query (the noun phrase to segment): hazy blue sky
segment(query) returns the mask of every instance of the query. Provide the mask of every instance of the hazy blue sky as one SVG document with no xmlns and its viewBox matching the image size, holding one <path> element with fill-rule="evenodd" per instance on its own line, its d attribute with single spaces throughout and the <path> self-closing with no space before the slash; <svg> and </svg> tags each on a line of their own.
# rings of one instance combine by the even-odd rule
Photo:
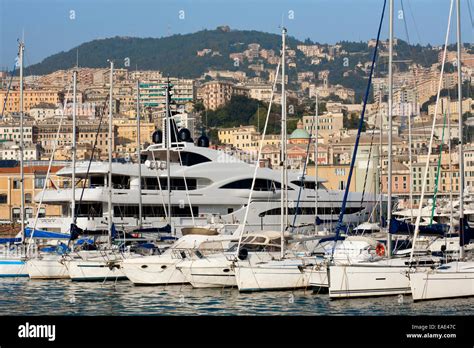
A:
<svg viewBox="0 0 474 348">
<path fill-rule="evenodd" d="M 17 50 L 17 40 L 24 30 L 27 48 L 26 65 L 35 63 L 52 54 L 75 47 L 80 44 L 94 39 L 115 36 L 162 37 L 170 34 L 194 32 L 205 28 L 212 29 L 219 25 L 226 24 L 235 29 L 252 29 L 275 33 L 279 32 L 278 26 L 283 22 L 288 29 L 288 34 L 301 39 L 309 38 L 319 42 L 334 43 L 340 40 L 365 40 L 375 37 L 383 0 L 200 0 L 0 0 L 0 67 L 12 67 Z M 444 40 L 450 0 L 403 0 L 411 42 L 441 44 Z M 462 0 L 462 14 L 463 42 L 472 42 L 474 37 L 467 2 L 471 1 L 471 11 L 474 0 Z M 398 12 L 401 7 L 400 0 L 395 0 L 395 36 L 406 39 L 403 20 L 398 19 Z M 384 37 L 387 36 L 388 21 L 385 21 Z M 75 11 L 75 19 L 70 19 L 70 10 Z M 179 19 L 180 11 L 184 11 L 185 19 Z M 288 18 L 293 10 L 294 19 Z M 454 31 L 450 41 L 455 39 Z"/>
</svg>

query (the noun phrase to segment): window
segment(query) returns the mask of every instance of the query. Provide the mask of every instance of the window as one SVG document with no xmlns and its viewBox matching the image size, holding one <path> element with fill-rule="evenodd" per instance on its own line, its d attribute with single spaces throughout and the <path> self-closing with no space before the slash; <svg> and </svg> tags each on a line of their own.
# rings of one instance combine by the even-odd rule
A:
<svg viewBox="0 0 474 348">
<path fill-rule="evenodd" d="M 13 208 L 12 211 L 12 220 L 15 221 L 19 220 L 20 218 L 21 212 L 20 208 Z"/>
<path fill-rule="evenodd" d="M 42 189 L 44 186 L 46 179 L 46 177 L 44 176 L 36 176 L 34 180 L 34 185 L 36 189 Z"/>
<path fill-rule="evenodd" d="M 254 191 L 273 191 L 281 188 L 280 183 L 265 179 L 255 179 Z M 220 188 L 227 189 L 249 189 L 252 187 L 252 183 L 253 179 L 241 179 L 243 180 L 238 180 L 224 185 Z"/>
<path fill-rule="evenodd" d="M 40 208 L 39 211 L 39 218 L 43 218 L 47 215 L 46 214 L 45 208 Z"/>
<path fill-rule="evenodd" d="M 15 179 L 17 178 L 13 179 L 13 188 L 16 189 L 20 189 L 21 187 L 21 180 L 19 179 Z"/>
<path fill-rule="evenodd" d="M 5 194 L 0 194 L 0 204 L 4 204 L 7 203 L 7 195 Z"/>
<path fill-rule="evenodd" d="M 32 203 L 32 197 L 31 193 L 26 193 L 25 196 L 25 203 Z"/>
<path fill-rule="evenodd" d="M 33 208 L 29 207 L 30 208 L 25 208 L 25 214 L 26 218 L 33 218 Z"/>
</svg>

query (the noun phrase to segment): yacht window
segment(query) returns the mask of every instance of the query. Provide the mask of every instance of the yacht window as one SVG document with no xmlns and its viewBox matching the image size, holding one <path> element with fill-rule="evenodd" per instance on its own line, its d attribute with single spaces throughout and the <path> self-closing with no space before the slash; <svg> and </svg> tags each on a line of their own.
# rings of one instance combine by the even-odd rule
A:
<svg viewBox="0 0 474 348">
<path fill-rule="evenodd" d="M 102 217 L 102 203 L 87 203 L 81 202 L 83 203 L 77 204 L 75 206 L 76 212 L 76 216 L 79 217 Z"/>
<path fill-rule="evenodd" d="M 118 189 L 130 189 L 130 178 L 129 176 L 117 175 L 112 175 L 112 182 L 113 188 Z"/>
<path fill-rule="evenodd" d="M 207 162 L 211 162 L 211 159 L 203 155 L 197 153 L 180 150 L 179 154 L 177 151 L 173 151 L 169 154 L 171 155 L 170 160 L 173 163 L 182 163 L 183 166 L 191 166 Z M 156 151 L 154 154 L 154 160 L 159 161 L 166 161 L 166 151 Z M 153 160 L 153 155 L 149 155 L 148 159 Z"/>
<path fill-rule="evenodd" d="M 315 215 L 315 207 L 300 207 L 296 208 L 288 208 L 288 215 L 294 215 L 298 212 L 298 215 Z M 318 215 L 338 215 L 341 209 L 340 207 L 318 207 Z M 268 215 L 281 215 L 281 211 L 280 208 L 274 208 L 259 214 L 263 216 Z M 361 211 L 364 207 L 345 207 L 345 214 L 353 214 Z"/>
<path fill-rule="evenodd" d="M 195 153 L 191 152 L 182 151 L 181 153 L 181 157 L 182 165 L 187 166 L 191 166 L 202 163 L 208 162 L 212 161 L 210 159 L 200 154 Z"/>
<path fill-rule="evenodd" d="M 293 180 L 295 181 L 291 181 L 291 183 L 296 185 L 300 187 L 303 187 L 307 189 L 315 189 L 315 182 L 309 181 L 303 181 L 303 182 L 300 180 Z"/>
<path fill-rule="evenodd" d="M 186 179 L 182 178 L 171 178 L 170 181 L 171 190 L 173 191 L 182 190 L 186 190 L 186 185 L 188 190 L 193 190 L 197 189 L 197 179 L 187 178 Z M 147 190 L 160 190 L 160 186 L 162 191 L 167 191 L 168 182 L 167 178 L 160 178 L 160 184 L 158 184 L 158 179 L 155 177 L 148 177 L 146 178 L 142 178 L 142 189 Z"/>
<path fill-rule="evenodd" d="M 139 213 L 138 204 L 136 205 L 114 205 L 114 216 L 119 217 L 131 217 L 138 218 Z M 144 218 L 151 217 L 165 217 L 164 209 L 162 205 L 142 205 L 142 215 Z M 189 208 L 189 204 L 182 208 L 178 205 L 173 205 L 171 208 L 171 217 L 191 217 L 191 211 Z M 193 215 L 196 216 L 199 214 L 199 208 L 194 206 L 192 208 Z"/>
<path fill-rule="evenodd" d="M 256 179 L 254 187 L 254 191 L 274 191 L 281 188 L 280 183 L 271 180 L 263 179 Z M 251 189 L 253 179 L 246 179 L 238 180 L 224 185 L 220 188 L 227 189 Z"/>
<path fill-rule="evenodd" d="M 105 183 L 105 177 L 103 176 L 90 176 L 90 187 L 104 187 Z"/>
</svg>

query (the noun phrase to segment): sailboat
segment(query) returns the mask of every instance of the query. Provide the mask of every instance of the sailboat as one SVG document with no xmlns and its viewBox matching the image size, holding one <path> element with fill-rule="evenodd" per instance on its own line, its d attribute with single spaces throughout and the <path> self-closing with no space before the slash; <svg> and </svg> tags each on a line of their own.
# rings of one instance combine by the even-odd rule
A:
<svg viewBox="0 0 474 348">
<path fill-rule="evenodd" d="M 236 281 L 239 291 L 244 292 L 253 291 L 293 289 L 304 288 L 308 287 L 308 277 L 303 268 L 312 258 L 296 257 L 285 254 L 286 242 L 289 236 L 285 231 L 288 224 L 288 216 L 287 181 L 288 177 L 287 172 L 287 164 L 286 143 L 287 139 L 286 122 L 286 105 L 285 82 L 286 32 L 286 28 L 282 28 L 282 103 L 282 115 L 281 128 L 282 134 L 281 145 L 282 165 L 283 163 L 282 175 L 281 203 L 280 207 L 281 211 L 280 242 L 280 257 L 273 260 L 263 261 L 255 257 L 248 257 L 244 253 L 238 260 L 234 262 L 233 268 L 235 273 Z"/>
<path fill-rule="evenodd" d="M 69 275 L 67 265 L 67 261 L 72 257 L 63 249 L 60 254 L 55 252 L 39 253 L 34 257 L 27 260 L 26 265 L 28 274 L 31 279 L 68 279 Z M 77 76 L 77 72 L 75 69 L 73 72 L 73 150 L 73 166 L 75 162 L 75 150 L 76 112 L 76 96 Z M 72 211 L 73 222 L 74 224 L 75 198 L 74 194 L 75 190 L 75 177 L 73 173 L 72 198 Z M 30 241 L 39 235 L 38 230 L 36 230 L 36 223 L 38 219 L 38 215 L 33 224 L 32 234 Z M 69 239 L 73 232 L 71 230 L 70 233 L 67 237 Z M 67 103 L 67 99 L 64 104 L 64 107 Z M 44 194 L 45 185 L 42 195 Z M 63 112 L 62 116 L 64 116 L 64 108 Z M 52 154 L 50 161 L 51 161 L 53 156 Z M 73 224 L 71 224 L 72 229 Z"/>
<path fill-rule="evenodd" d="M 20 216 L 21 224 L 20 236 L 17 238 L 3 240 L 1 244 L 5 244 L 5 248 L 2 248 L 3 253 L 0 257 L 0 277 L 23 277 L 28 276 L 26 269 L 24 248 L 25 244 L 24 231 L 25 227 L 24 220 L 25 222 L 24 195 L 24 185 L 23 162 L 23 116 L 24 112 L 23 107 L 23 67 L 24 43 L 22 40 L 19 44 L 20 83 L 20 144 L 19 148 L 20 156 L 21 193 L 21 218 Z"/>
<path fill-rule="evenodd" d="M 109 170 L 108 171 L 108 230 L 107 247 L 103 250 L 99 250 L 99 255 L 88 255 L 84 258 L 75 258 L 67 261 L 66 266 L 68 270 L 69 277 L 74 281 L 97 281 L 127 279 L 122 270 L 121 263 L 123 259 L 123 255 L 118 249 L 113 247 L 112 242 L 113 236 L 116 232 L 112 219 L 113 215 L 112 206 L 112 191 L 113 187 L 112 178 L 112 164 L 113 142 L 113 84 L 114 62 L 110 60 L 110 73 L 109 112 L 108 157 Z"/>
<path fill-rule="evenodd" d="M 246 207 L 244 220 L 242 224 L 238 225 L 234 235 L 239 236 L 237 245 L 232 245 L 229 249 L 222 252 L 210 254 L 202 252 L 201 246 L 195 252 L 199 257 L 188 258 L 181 261 L 175 266 L 181 272 L 189 283 L 196 288 L 214 288 L 237 287 L 234 263 L 237 259 L 244 260 L 255 260 L 252 262 L 260 262 L 269 261 L 279 257 L 281 250 L 281 233 L 277 231 L 258 231 L 249 232 L 246 230 L 247 226 L 247 219 L 253 194 L 258 171 L 259 171 L 259 161 L 263 144 L 262 139 L 258 154 L 258 158 L 254 166 L 252 182 Z M 270 99 L 270 103 L 263 132 L 263 138 L 265 137 L 268 121 L 281 63 L 279 63 L 276 69 L 273 87 Z"/>
<path fill-rule="evenodd" d="M 406 294 L 411 292 L 408 274 L 415 268 L 419 270 L 427 270 L 440 264 L 441 258 L 429 256 L 428 250 L 421 251 L 414 260 L 415 248 L 414 244 L 411 249 L 410 257 L 393 257 L 391 244 L 390 227 L 387 232 L 387 257 L 375 260 L 347 265 L 329 265 L 329 298 L 345 298 L 379 296 Z M 392 115 L 392 99 L 393 93 L 392 88 L 393 82 L 392 75 L 393 41 L 393 0 L 390 0 L 389 69 L 389 147 L 388 152 L 389 156 L 388 205 L 388 222 L 392 224 L 391 213 L 392 205 L 391 198 L 391 141 L 392 129 L 391 125 Z M 443 79 L 444 64 L 451 17 L 452 7 L 451 2 L 446 40 L 435 111 L 436 117 L 439 101 L 439 97 Z M 417 232 L 419 228 L 420 220 L 428 169 L 426 167 L 424 175 L 424 182 L 419 205 L 420 213 L 418 214 L 413 241 L 416 242 Z M 432 132 L 428 153 L 429 158 L 432 149 L 433 139 L 433 131 Z M 437 118 L 433 118 L 433 129 Z"/>
<path fill-rule="evenodd" d="M 460 236 L 459 242 L 460 252 L 460 260 L 449 262 L 433 270 L 417 270 L 410 274 L 410 284 L 412 295 L 414 301 L 435 299 L 474 296 L 474 261 L 471 254 L 469 259 L 466 257 L 465 246 L 474 235 L 474 231 L 470 227 L 464 215 L 464 181 L 463 144 L 462 97 L 461 49 L 460 0 L 456 0 L 457 14 L 457 57 L 458 91 L 459 131 L 459 136 L 460 140 L 459 145 L 459 200 L 460 226 L 459 230 Z"/>
</svg>

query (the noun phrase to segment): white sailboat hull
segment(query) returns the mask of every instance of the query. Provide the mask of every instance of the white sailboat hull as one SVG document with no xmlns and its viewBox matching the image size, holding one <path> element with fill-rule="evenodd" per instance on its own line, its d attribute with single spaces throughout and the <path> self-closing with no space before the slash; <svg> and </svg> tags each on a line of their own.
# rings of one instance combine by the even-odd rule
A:
<svg viewBox="0 0 474 348">
<path fill-rule="evenodd" d="M 220 257 L 182 262 L 178 267 L 190 284 L 195 288 L 213 288 L 236 287 L 237 285 L 234 271 L 232 267 L 232 263 L 223 256 Z"/>
<path fill-rule="evenodd" d="M 404 260 L 392 260 L 387 261 L 362 263 L 347 265 L 331 265 L 329 269 L 329 295 L 331 299 L 340 298 L 386 296 L 404 294 L 411 294 L 410 281 L 408 275 L 409 267 L 403 264 Z M 429 267 L 420 267 L 418 268 L 426 271 Z"/>
<path fill-rule="evenodd" d="M 27 270 L 28 274 L 31 279 L 69 279 L 69 273 L 66 264 L 62 258 L 58 256 L 39 259 L 31 259 L 26 262 L 27 266 Z"/>
<path fill-rule="evenodd" d="M 122 263 L 124 275 L 136 285 L 171 285 L 184 284 L 189 283 L 181 271 L 176 268 L 176 264 L 182 260 L 168 258 L 158 261 L 147 260 L 147 258 L 136 258 L 138 259 L 126 260 Z"/>
<path fill-rule="evenodd" d="M 310 269 L 311 270 L 306 270 L 306 272 L 309 278 L 309 286 L 315 289 L 325 288 L 326 290 L 329 286 L 328 276 L 327 267 L 324 263 L 324 265 L 317 266 Z"/>
<path fill-rule="evenodd" d="M 415 272 L 410 275 L 410 281 L 413 300 L 415 301 L 435 299 L 449 298 L 474 296 L 474 262 L 465 262 L 463 267 L 460 269 L 454 269 L 451 271 L 438 270 L 423 272 Z"/>
<path fill-rule="evenodd" d="M 72 260 L 68 262 L 69 275 L 72 281 L 93 281 L 116 280 L 127 279 L 121 267 L 121 262 L 111 263 L 103 259 L 97 260 Z"/>
<path fill-rule="evenodd" d="M 26 266 L 26 262 L 19 258 L 2 258 L 0 261 L 0 277 L 28 277 L 27 267 Z"/>
<path fill-rule="evenodd" d="M 300 266 L 303 264 L 301 260 L 286 260 L 282 261 L 271 261 L 253 265 L 246 262 L 237 262 L 235 266 L 235 273 L 238 289 L 242 292 L 247 292 L 273 290 L 284 290 L 306 288 L 309 286 L 309 277 Z"/>
</svg>

